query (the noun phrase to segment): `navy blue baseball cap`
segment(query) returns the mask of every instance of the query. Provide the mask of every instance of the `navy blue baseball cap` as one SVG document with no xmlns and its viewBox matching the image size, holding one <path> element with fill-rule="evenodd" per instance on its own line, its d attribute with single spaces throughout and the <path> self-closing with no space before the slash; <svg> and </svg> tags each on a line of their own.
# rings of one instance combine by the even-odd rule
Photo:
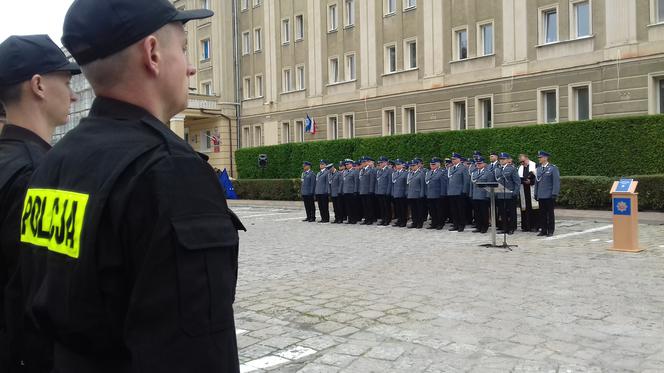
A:
<svg viewBox="0 0 664 373">
<path fill-rule="evenodd" d="M 445 164 L 449 164 L 451 163 L 451 159 L 449 158 L 445 158 L 444 160 Z"/>
<path fill-rule="evenodd" d="M 546 157 L 550 157 L 551 156 L 550 153 L 549 153 L 545 151 L 539 151 L 538 154 L 538 158 Z"/>
<path fill-rule="evenodd" d="M 307 161 L 304 161 L 303 164 L 303 166 L 311 166 L 311 162 Z"/>
<path fill-rule="evenodd" d="M 476 150 L 476 151 L 473 152 L 473 156 L 478 157 L 480 157 L 482 155 L 481 152 Z"/>
<path fill-rule="evenodd" d="M 432 164 L 434 164 L 441 163 L 441 159 L 436 157 L 435 157 L 431 159 L 429 163 Z"/>
<path fill-rule="evenodd" d="M 422 160 L 420 158 L 416 158 L 412 160 L 411 163 L 414 164 L 422 164 Z"/>
<path fill-rule="evenodd" d="M 330 163 L 326 160 L 320 160 L 320 164 L 328 165 L 326 164 Z"/>
<path fill-rule="evenodd" d="M 384 156 L 382 156 L 377 160 L 380 162 L 389 162 L 389 158 Z"/>
<path fill-rule="evenodd" d="M 180 22 L 184 23 L 190 20 L 208 18 L 214 15 L 213 11 L 205 9 L 191 10 L 177 10 L 169 0 L 76 0 L 69 9 L 64 20 L 62 42 L 79 64 L 84 65 L 99 59 L 105 58 L 123 50 L 158 30 L 169 23 Z"/>
<path fill-rule="evenodd" d="M 499 159 L 506 159 L 511 158 L 510 154 L 509 154 L 505 152 L 501 152 L 499 155 Z"/>
<path fill-rule="evenodd" d="M 402 165 L 406 163 L 400 159 L 395 159 L 397 160 L 394 160 L 395 165 Z"/>
<path fill-rule="evenodd" d="M 485 163 L 485 159 L 481 156 L 479 156 L 475 159 L 475 163 Z"/>
<path fill-rule="evenodd" d="M 397 164 L 393 161 L 391 160 L 389 160 L 387 161 L 389 165 L 394 166 Z"/>
<path fill-rule="evenodd" d="M 491 152 L 490 155 L 493 156 L 498 156 L 498 153 L 496 152 Z"/>
<path fill-rule="evenodd" d="M 75 63 L 70 62 L 60 48 L 46 35 L 28 35 L 26 36 L 11 36 L 0 44 L 0 86 L 11 86 L 29 80 L 35 75 L 41 75 L 61 71 L 68 71 L 75 75 L 81 73 L 79 66 Z"/>
<path fill-rule="evenodd" d="M 462 159 L 463 157 L 458 153 L 454 152 L 454 154 L 453 152 L 451 158 Z"/>
</svg>

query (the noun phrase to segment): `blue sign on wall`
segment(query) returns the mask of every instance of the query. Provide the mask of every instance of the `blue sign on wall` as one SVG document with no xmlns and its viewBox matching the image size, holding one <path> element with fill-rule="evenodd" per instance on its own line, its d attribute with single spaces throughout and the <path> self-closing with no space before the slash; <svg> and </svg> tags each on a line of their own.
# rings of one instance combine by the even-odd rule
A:
<svg viewBox="0 0 664 373">
<path fill-rule="evenodd" d="M 614 198 L 613 201 L 613 214 L 615 215 L 619 215 L 630 216 L 631 214 L 631 199 L 627 198 Z"/>
<path fill-rule="evenodd" d="M 633 181 L 633 179 L 621 179 L 618 184 L 617 188 L 616 188 L 615 192 L 629 192 L 629 190 Z"/>
</svg>

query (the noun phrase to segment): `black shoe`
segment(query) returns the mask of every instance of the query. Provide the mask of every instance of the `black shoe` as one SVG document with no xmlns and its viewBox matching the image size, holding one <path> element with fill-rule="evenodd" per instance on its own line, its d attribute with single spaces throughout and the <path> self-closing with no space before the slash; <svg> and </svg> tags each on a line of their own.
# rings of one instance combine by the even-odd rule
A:
<svg viewBox="0 0 664 373">
<path fill-rule="evenodd" d="M 401 227 L 401 223 L 394 223 L 396 224 L 392 224 L 392 227 Z"/>
<path fill-rule="evenodd" d="M 460 226 L 458 230 L 459 232 L 463 232 L 465 230 L 465 226 Z"/>
<path fill-rule="evenodd" d="M 444 226 L 442 225 L 438 226 L 434 229 L 439 230 L 443 230 Z"/>
<path fill-rule="evenodd" d="M 481 233 L 481 230 L 479 229 L 475 229 L 471 232 L 474 233 Z"/>
<path fill-rule="evenodd" d="M 553 232 L 549 232 L 548 234 L 547 232 L 547 237 L 551 237 L 555 234 Z"/>
<path fill-rule="evenodd" d="M 486 229 L 484 229 L 480 231 L 480 233 L 485 234 L 489 231 Z"/>
<path fill-rule="evenodd" d="M 506 233 L 509 235 L 513 235 L 515 233 L 514 230 L 511 230 Z"/>
<path fill-rule="evenodd" d="M 537 236 L 547 236 L 547 233 L 543 232 L 539 232 L 541 233 L 537 234 Z"/>
<path fill-rule="evenodd" d="M 357 222 L 351 221 L 350 221 L 345 224 L 353 225 L 357 224 Z"/>
<path fill-rule="evenodd" d="M 417 225 L 413 224 L 412 224 L 408 226 L 408 229 L 413 229 L 417 228 Z"/>
<path fill-rule="evenodd" d="M 311 220 L 308 218 L 304 219 L 303 218 L 302 222 L 308 222 Z"/>
<path fill-rule="evenodd" d="M 437 227 L 432 225 L 428 227 L 425 229 L 432 230 L 437 229 Z"/>
<path fill-rule="evenodd" d="M 458 228 L 457 227 L 453 227 L 448 230 L 450 231 L 458 231 Z"/>
</svg>

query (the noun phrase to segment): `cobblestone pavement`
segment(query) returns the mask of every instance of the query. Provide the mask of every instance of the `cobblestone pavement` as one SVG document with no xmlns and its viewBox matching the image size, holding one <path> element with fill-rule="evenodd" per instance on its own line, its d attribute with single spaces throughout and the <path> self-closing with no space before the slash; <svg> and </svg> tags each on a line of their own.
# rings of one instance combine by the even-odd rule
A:
<svg viewBox="0 0 664 373">
<path fill-rule="evenodd" d="M 664 372 L 664 226 L 640 225 L 642 253 L 632 254 L 609 251 L 612 231 L 606 222 L 580 221 L 559 221 L 555 238 L 543 239 L 521 232 L 507 238 L 517 246 L 512 252 L 477 246 L 490 240 L 488 235 L 442 231 L 412 230 L 391 227 L 336 225 L 301 222 L 303 211 L 270 208 L 234 207 L 250 231 L 241 234 L 240 270 L 236 306 L 236 322 L 242 372 L 409 372 Z"/>
</svg>

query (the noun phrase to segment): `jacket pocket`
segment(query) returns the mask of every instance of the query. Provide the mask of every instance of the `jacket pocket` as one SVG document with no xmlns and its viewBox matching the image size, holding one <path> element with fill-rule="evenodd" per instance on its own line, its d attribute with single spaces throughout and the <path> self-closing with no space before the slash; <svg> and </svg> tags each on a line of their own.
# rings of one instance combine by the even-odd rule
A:
<svg viewBox="0 0 664 373">
<path fill-rule="evenodd" d="M 173 218 L 172 223 L 178 242 L 176 252 L 180 317 L 181 325 L 185 333 L 191 336 L 197 336 L 216 332 L 233 326 L 233 304 L 237 279 L 239 237 L 236 230 L 242 226 L 238 219 L 234 220 L 230 214 L 206 214 Z"/>
</svg>

